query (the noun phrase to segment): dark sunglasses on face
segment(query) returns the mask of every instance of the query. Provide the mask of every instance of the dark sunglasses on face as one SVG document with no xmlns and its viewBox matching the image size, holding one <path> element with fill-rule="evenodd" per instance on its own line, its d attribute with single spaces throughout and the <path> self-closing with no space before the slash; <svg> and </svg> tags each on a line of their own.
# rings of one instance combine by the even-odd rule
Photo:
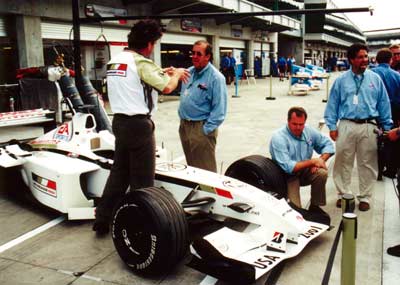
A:
<svg viewBox="0 0 400 285">
<path fill-rule="evenodd" d="M 202 56 L 204 55 L 200 52 L 196 51 L 191 51 L 191 55 L 194 56 L 194 55 L 198 56 Z"/>
</svg>

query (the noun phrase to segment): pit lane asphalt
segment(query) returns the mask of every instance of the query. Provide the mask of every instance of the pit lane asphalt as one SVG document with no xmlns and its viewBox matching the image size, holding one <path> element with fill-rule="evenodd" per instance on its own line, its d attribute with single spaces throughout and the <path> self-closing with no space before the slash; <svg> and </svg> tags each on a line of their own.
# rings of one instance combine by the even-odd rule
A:
<svg viewBox="0 0 400 285">
<path fill-rule="evenodd" d="M 172 274 L 156 279 L 138 277 L 130 272 L 115 252 L 110 236 L 103 238 L 97 238 L 91 229 L 92 221 L 64 221 L 0 253 L 0 284 L 72 284 L 76 285 L 101 284 L 201 284 L 205 275 L 185 266 L 178 267 Z M 323 115 L 325 105 L 322 101 L 326 96 L 325 83 L 320 91 L 311 91 L 305 96 L 287 95 L 289 87 L 287 80 L 280 82 L 277 78 L 273 78 L 273 96 L 277 100 L 264 100 L 269 94 L 269 79 L 257 79 L 257 85 L 244 83 L 239 85 L 239 98 L 231 97 L 235 92 L 235 86 L 229 86 L 228 116 L 219 130 L 217 146 L 218 170 L 223 173 L 232 162 L 247 155 L 258 154 L 269 156 L 268 147 L 270 138 L 273 131 L 285 124 L 287 111 L 292 106 L 304 106 L 309 114 L 307 123 L 317 127 Z M 376 182 L 370 211 L 364 212 L 355 211 L 358 217 L 357 260 L 356 284 L 396 284 L 400 278 L 400 258 L 391 257 L 386 254 L 386 247 L 400 243 L 400 218 L 391 180 L 385 178 L 383 182 Z M 329 254 L 341 217 L 341 210 L 335 207 L 336 198 L 335 189 L 330 177 L 327 186 L 327 206 L 323 208 L 331 215 L 332 223 L 336 228 L 313 241 L 298 255 L 287 262 L 277 284 L 321 284 Z M 21 186 L 6 184 L 10 177 L 1 171 L 0 176 L 0 247 L 24 234 L 57 218 L 58 214 L 15 198 L 9 192 L 21 192 Z M 178 130 L 179 121 L 177 113 L 178 101 L 176 97 L 164 96 L 154 119 L 156 127 L 156 137 L 158 145 L 164 144 L 168 151 L 168 158 L 173 161 L 181 161 L 183 154 L 179 139 Z M 340 284 L 341 243 L 340 242 L 330 278 L 330 284 Z M 302 202 L 305 207 L 309 200 L 309 192 L 306 186 L 302 191 Z M 356 170 L 354 170 L 352 188 L 355 193 L 358 187 Z M 329 81 L 330 86 L 339 73 L 332 73 Z M 328 134 L 326 126 L 321 131 Z M 256 283 L 264 285 L 265 279 Z"/>
</svg>

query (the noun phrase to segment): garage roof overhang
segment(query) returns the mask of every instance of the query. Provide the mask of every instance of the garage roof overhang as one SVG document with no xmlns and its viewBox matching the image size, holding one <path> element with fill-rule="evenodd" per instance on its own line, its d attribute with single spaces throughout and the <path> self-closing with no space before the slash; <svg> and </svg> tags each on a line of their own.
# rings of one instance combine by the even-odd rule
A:
<svg viewBox="0 0 400 285">
<path fill-rule="evenodd" d="M 315 42 L 327 44 L 328 43 L 331 45 L 335 45 L 339 46 L 348 47 L 353 44 L 353 42 L 344 40 L 334 36 L 328 34 L 322 33 L 309 33 L 304 36 L 304 40 L 306 41 L 310 41 Z"/>
<path fill-rule="evenodd" d="M 254 12 L 271 11 L 271 10 L 255 3 L 244 0 L 235 0 L 230 2 L 221 0 L 184 0 L 166 1 L 159 0 L 155 1 L 151 1 L 152 13 L 156 15 L 171 14 L 171 13 L 188 14 L 222 12 Z M 300 30 L 301 23 L 297 20 L 284 15 L 264 16 L 259 16 L 239 17 L 236 15 L 227 15 L 225 16 L 220 16 L 215 18 L 216 24 L 219 25 L 230 23 L 230 24 L 241 25 L 244 27 L 250 27 L 254 30 L 263 30 L 273 32 L 279 32 L 287 30 Z M 130 3 L 135 4 L 141 2 L 136 0 L 125 0 Z"/>
</svg>

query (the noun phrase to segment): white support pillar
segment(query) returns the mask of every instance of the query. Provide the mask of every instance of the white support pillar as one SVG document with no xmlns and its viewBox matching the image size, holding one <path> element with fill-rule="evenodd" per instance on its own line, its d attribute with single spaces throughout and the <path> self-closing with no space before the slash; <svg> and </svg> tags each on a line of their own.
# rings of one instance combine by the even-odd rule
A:
<svg viewBox="0 0 400 285">
<path fill-rule="evenodd" d="M 247 42 L 246 40 L 247 63 L 247 69 L 254 69 L 254 41 L 252 40 L 248 40 Z"/>
<path fill-rule="evenodd" d="M 159 40 L 158 40 L 154 46 L 153 53 L 153 55 L 152 56 L 154 61 L 157 65 L 162 66 L 161 63 L 162 65 L 161 58 L 161 44 Z"/>
<path fill-rule="evenodd" d="M 20 15 L 16 15 L 16 35 L 18 46 L 19 63 L 19 67 L 22 68 L 40 66 L 44 66 L 43 46 L 41 28 L 41 21 L 40 17 Z"/>
<path fill-rule="evenodd" d="M 212 37 L 211 35 L 210 44 L 212 45 L 213 61 L 213 65 L 218 69 L 219 69 L 220 63 L 220 54 L 219 50 L 220 44 L 220 39 L 219 35 L 213 35 Z"/>
</svg>

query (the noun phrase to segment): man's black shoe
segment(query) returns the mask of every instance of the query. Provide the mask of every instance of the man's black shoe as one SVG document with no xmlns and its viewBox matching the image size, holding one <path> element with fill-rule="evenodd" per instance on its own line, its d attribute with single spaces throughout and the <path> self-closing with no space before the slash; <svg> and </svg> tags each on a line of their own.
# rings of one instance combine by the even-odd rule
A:
<svg viewBox="0 0 400 285">
<path fill-rule="evenodd" d="M 396 245 L 398 246 L 389 247 L 387 250 L 387 253 L 390 255 L 398 257 L 400 257 L 400 245 Z"/>
<path fill-rule="evenodd" d="M 93 225 L 92 230 L 95 231 L 98 236 L 106 235 L 109 231 L 109 224 L 107 222 L 99 221 L 95 221 Z"/>
<path fill-rule="evenodd" d="M 314 221 L 324 224 L 328 225 L 329 227 L 331 220 L 329 214 L 323 210 L 318 206 L 314 205 L 310 205 L 308 210 L 311 214 L 315 216 Z"/>
<path fill-rule="evenodd" d="M 315 213 L 323 214 L 328 215 L 325 211 L 322 210 L 319 206 L 313 205 L 312 204 L 310 205 L 308 210 Z"/>
</svg>

